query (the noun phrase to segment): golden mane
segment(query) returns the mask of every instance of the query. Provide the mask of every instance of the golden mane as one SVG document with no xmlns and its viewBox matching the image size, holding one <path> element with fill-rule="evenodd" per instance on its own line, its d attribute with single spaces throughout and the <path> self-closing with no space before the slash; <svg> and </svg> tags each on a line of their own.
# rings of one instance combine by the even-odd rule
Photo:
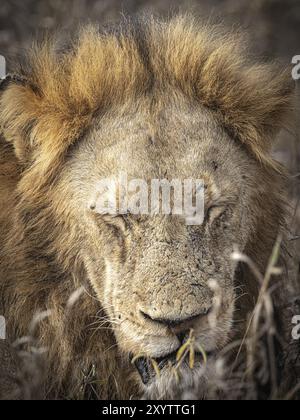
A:
<svg viewBox="0 0 300 420">
<path fill-rule="evenodd" d="M 201 26 L 190 16 L 180 16 L 165 22 L 151 18 L 133 23 L 128 22 L 118 29 L 101 33 L 97 27 L 89 26 L 82 30 L 69 49 L 62 52 L 57 51 L 55 42 L 48 41 L 32 49 L 27 65 L 18 72 L 18 78 L 12 78 L 3 83 L 7 87 L 1 96 L 0 107 L 0 118 L 5 137 L 15 142 L 22 133 L 30 134 L 27 147 L 36 144 L 35 161 L 51 156 L 48 166 L 53 167 L 54 158 L 58 159 L 64 152 L 91 124 L 94 117 L 113 105 L 123 103 L 145 94 L 155 86 L 163 92 L 167 86 L 180 90 L 190 98 L 215 111 L 218 120 L 233 136 L 242 142 L 262 161 L 268 161 L 267 153 L 274 135 L 282 126 L 291 106 L 291 95 L 293 88 L 290 72 L 273 63 L 265 64 L 251 63 L 245 56 L 245 46 L 236 33 L 224 34 L 216 27 Z"/>
</svg>

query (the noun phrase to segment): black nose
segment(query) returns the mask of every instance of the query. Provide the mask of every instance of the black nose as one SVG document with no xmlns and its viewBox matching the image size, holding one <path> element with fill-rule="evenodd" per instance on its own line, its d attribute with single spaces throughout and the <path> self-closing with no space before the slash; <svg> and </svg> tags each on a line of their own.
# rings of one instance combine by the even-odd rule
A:
<svg viewBox="0 0 300 420">
<path fill-rule="evenodd" d="M 203 317 L 208 315 L 210 311 L 210 307 L 209 309 L 202 310 L 202 311 L 195 315 L 188 317 L 169 318 L 167 317 L 155 317 L 151 316 L 147 313 L 141 311 L 142 316 L 147 320 L 166 326 L 169 328 L 178 330 L 186 330 L 189 326 L 191 327 L 193 323 L 194 322 Z"/>
</svg>

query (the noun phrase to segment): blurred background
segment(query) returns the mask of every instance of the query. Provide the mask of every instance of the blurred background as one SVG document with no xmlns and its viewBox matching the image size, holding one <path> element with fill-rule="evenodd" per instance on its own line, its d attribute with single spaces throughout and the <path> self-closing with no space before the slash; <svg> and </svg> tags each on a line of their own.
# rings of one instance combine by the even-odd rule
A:
<svg viewBox="0 0 300 420">
<path fill-rule="evenodd" d="M 254 55 L 282 59 L 287 65 L 291 63 L 292 57 L 300 54 L 300 0 L 42 0 L 1 0 L 0 11 L 0 54 L 9 59 L 23 55 L 25 50 L 35 38 L 45 31 L 50 32 L 58 29 L 70 33 L 82 22 L 95 21 L 103 23 L 113 22 L 119 19 L 122 14 L 128 15 L 148 11 L 153 11 L 157 14 L 168 15 L 179 10 L 183 11 L 187 10 L 202 17 L 223 22 L 228 25 L 245 29 L 248 34 L 253 45 Z M 290 199 L 295 209 L 295 217 L 291 227 L 293 236 L 299 250 L 298 262 L 300 258 L 300 242 L 297 238 L 300 233 L 300 208 L 299 204 L 300 190 L 299 186 L 300 174 L 300 152 L 299 143 L 300 123 L 296 114 L 294 126 L 290 132 L 284 132 L 281 136 L 275 151 L 276 158 L 280 160 L 289 168 L 291 175 L 291 184 Z"/>
<path fill-rule="evenodd" d="M 118 20 L 121 14 L 131 14 L 151 10 L 161 14 L 168 14 L 179 9 L 192 11 L 196 14 L 212 17 L 217 17 L 229 23 L 247 28 L 255 44 L 258 53 L 284 57 L 289 61 L 291 56 L 300 51 L 300 0 L 294 0 L 42 0 L 1 0 L 0 15 L 0 50 L 7 53 L 18 53 L 20 47 L 25 47 L 39 30 L 53 30 L 59 27 L 70 31 L 79 22 L 88 20 L 106 22 Z"/>
</svg>

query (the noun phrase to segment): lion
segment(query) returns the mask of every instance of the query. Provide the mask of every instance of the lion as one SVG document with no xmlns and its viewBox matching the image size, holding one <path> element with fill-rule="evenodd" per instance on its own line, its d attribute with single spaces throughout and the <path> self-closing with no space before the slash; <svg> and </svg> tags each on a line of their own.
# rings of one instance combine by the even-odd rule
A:
<svg viewBox="0 0 300 420">
<path fill-rule="evenodd" d="M 235 361 L 247 352 L 248 321 L 260 295 L 261 279 L 274 256 L 274 249 L 281 248 L 279 265 L 284 268 L 290 253 L 286 252 L 286 179 L 283 169 L 272 159 L 271 150 L 278 133 L 288 123 L 294 102 L 294 89 L 289 70 L 276 63 L 253 62 L 240 35 L 197 22 L 190 16 L 177 16 L 164 21 L 151 17 L 128 21 L 108 31 L 88 25 L 66 49 L 48 40 L 33 48 L 25 63 L 2 82 L 0 95 L 1 159 L 0 312 L 7 320 L 8 343 L 21 346 L 22 354 L 39 349 L 46 364 L 41 384 L 45 399 L 84 398 L 110 399 L 187 397 L 192 392 L 199 398 L 211 398 L 211 388 L 224 391 L 216 379 L 220 366 L 217 361 L 220 354 L 229 354 Z M 205 183 L 205 215 L 203 224 L 191 226 L 180 216 L 168 215 L 99 214 L 92 203 L 99 180 L 118 176 L 122 171 L 132 179 L 203 179 Z M 275 375 L 258 375 L 259 364 L 252 371 L 257 395 L 269 397 L 275 389 L 283 393 L 291 389 L 297 381 L 296 368 L 291 361 L 290 334 L 292 295 L 298 287 L 292 278 L 274 268 L 270 293 L 274 303 L 267 313 L 272 321 L 264 335 L 273 348 Z"/>
</svg>

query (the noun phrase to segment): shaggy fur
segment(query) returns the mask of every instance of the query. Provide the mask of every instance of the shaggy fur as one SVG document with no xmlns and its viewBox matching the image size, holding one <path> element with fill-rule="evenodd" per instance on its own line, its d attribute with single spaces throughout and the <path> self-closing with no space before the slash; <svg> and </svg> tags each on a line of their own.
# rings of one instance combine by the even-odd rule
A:
<svg viewBox="0 0 300 420">
<path fill-rule="evenodd" d="M 126 23 L 123 28 L 101 33 L 94 27 L 85 28 L 71 47 L 60 52 L 54 43 L 47 42 L 33 50 L 26 66 L 18 71 L 18 77 L 10 77 L 1 85 L 0 120 L 2 137 L 0 155 L 1 232 L 0 239 L 0 307 L 7 318 L 11 341 L 28 334 L 28 330 L 35 312 L 52 310 L 51 316 L 41 322 L 32 333 L 48 350 L 45 386 L 45 397 L 50 398 L 68 397 L 75 398 L 95 396 L 99 398 L 127 398 L 138 395 L 140 391 L 130 367 L 118 350 L 109 322 L 105 324 L 108 329 L 91 333 L 88 328 L 96 314 L 106 317 L 98 300 L 89 296 L 93 293 L 88 283 L 86 270 L 74 245 L 84 240 L 60 188 L 61 196 L 55 195 L 55 186 L 68 161 L 69 153 L 109 110 L 128 107 L 145 97 L 163 94 L 165 90 L 172 90 L 178 98 L 182 97 L 208 110 L 220 128 L 224 128 L 233 140 L 242 144 L 256 164 L 264 182 L 261 194 L 267 201 L 252 202 L 261 228 L 248 246 L 249 254 L 253 256 L 263 272 L 280 226 L 284 224 L 283 179 L 273 171 L 276 165 L 268 155 L 275 135 L 285 122 L 292 107 L 292 84 L 289 72 L 273 64 L 252 64 L 245 60 L 243 46 L 234 35 L 224 35 L 216 28 L 201 27 L 189 17 L 180 17 L 167 22 L 151 19 L 134 24 Z M 86 292 L 78 301 L 68 306 L 69 299 L 75 289 L 83 286 Z M 251 279 L 247 289 L 257 296 L 256 280 Z M 262 207 L 265 214 L 259 215 Z"/>
<path fill-rule="evenodd" d="M 290 96 L 294 89 L 289 71 L 273 64 L 252 64 L 245 59 L 244 45 L 236 35 L 223 35 L 218 28 L 200 27 L 191 18 L 181 17 L 166 23 L 153 20 L 132 25 L 126 23 L 124 29 L 100 34 L 97 28 L 92 27 L 84 29 L 70 50 L 61 54 L 50 41 L 33 50 L 26 66 L 21 69 L 17 83 L 9 83 L 1 100 L 1 118 L 3 130 L 7 138 L 15 142 L 18 155 L 25 159 L 26 152 L 17 140 L 31 128 L 27 148 L 36 145 L 39 155 L 33 157 L 36 162 L 43 156 L 42 172 L 52 170 L 67 149 L 92 123 L 94 117 L 104 112 L 109 107 L 139 96 L 154 88 L 163 90 L 166 85 L 178 88 L 190 97 L 196 98 L 200 103 L 215 111 L 220 121 L 232 135 L 244 143 L 261 161 L 266 161 L 274 135 L 283 125 L 291 104 Z"/>
</svg>

